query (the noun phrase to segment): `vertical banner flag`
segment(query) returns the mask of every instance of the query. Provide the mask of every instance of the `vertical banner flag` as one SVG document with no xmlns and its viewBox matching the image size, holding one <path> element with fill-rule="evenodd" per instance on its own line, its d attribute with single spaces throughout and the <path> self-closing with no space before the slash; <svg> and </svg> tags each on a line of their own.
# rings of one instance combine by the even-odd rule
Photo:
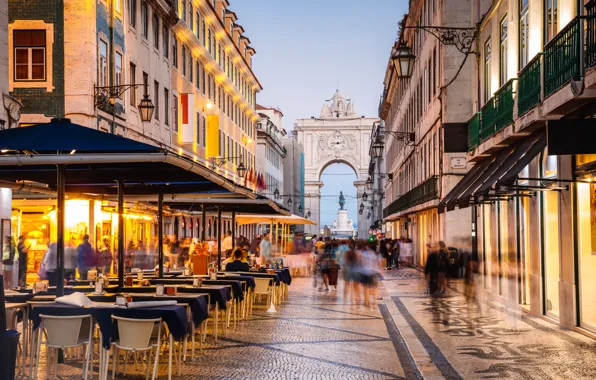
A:
<svg viewBox="0 0 596 380">
<path fill-rule="evenodd" d="M 219 142 L 220 128 L 219 115 L 215 114 L 213 115 L 207 115 L 206 138 L 206 155 L 208 160 L 212 157 L 220 157 L 220 140 Z"/>
<path fill-rule="evenodd" d="M 182 118 L 181 131 L 179 135 L 179 143 L 190 144 L 195 143 L 194 139 L 196 135 L 194 132 L 196 127 L 196 114 L 194 104 L 194 94 L 181 94 L 180 98 L 181 106 Z"/>
</svg>

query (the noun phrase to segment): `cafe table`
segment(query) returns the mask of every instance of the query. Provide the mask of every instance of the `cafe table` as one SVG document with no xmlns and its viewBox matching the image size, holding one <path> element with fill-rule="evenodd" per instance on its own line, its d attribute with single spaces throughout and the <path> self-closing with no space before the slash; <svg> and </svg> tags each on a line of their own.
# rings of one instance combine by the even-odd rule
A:
<svg viewBox="0 0 596 380">
<path fill-rule="evenodd" d="M 189 315 L 192 322 L 191 329 L 191 357 L 194 361 L 195 347 L 195 331 L 198 326 L 201 332 L 200 347 L 201 353 L 203 349 L 203 342 L 206 331 L 205 325 L 201 324 L 208 319 L 209 313 L 210 295 L 207 293 L 183 294 L 158 296 L 154 293 L 131 293 L 129 294 L 123 293 L 122 296 L 131 297 L 134 302 L 152 301 L 163 300 L 175 301 L 179 304 L 188 305 Z M 102 302 L 110 301 L 115 302 L 117 294 L 108 294 L 99 296 L 91 294 L 87 296 L 93 301 Z M 186 361 L 186 346 L 185 344 L 184 359 Z"/>
<path fill-rule="evenodd" d="M 56 316 L 67 316 L 86 315 L 90 314 L 99 327 L 100 331 L 100 379 L 106 379 L 111 342 L 118 340 L 118 331 L 117 327 L 112 320 L 112 315 L 120 317 L 138 319 L 156 319 L 160 318 L 167 326 L 170 333 L 168 379 L 171 379 L 171 374 L 172 370 L 171 366 L 173 351 L 173 340 L 183 340 L 188 332 L 188 318 L 185 306 L 178 305 L 129 309 L 112 304 L 96 304 L 96 307 L 88 308 L 72 306 L 60 304 L 52 304 L 50 305 L 40 305 L 31 310 L 29 317 L 33 324 L 33 330 L 37 329 L 41 322 L 40 314 Z"/>
<path fill-rule="evenodd" d="M 227 323 L 229 324 L 230 311 L 227 306 L 227 302 L 232 300 L 231 290 L 231 286 L 227 285 L 221 286 L 204 286 L 200 287 L 182 286 L 177 288 L 179 294 L 182 293 L 206 293 L 210 295 L 210 302 L 215 307 L 214 322 L 215 326 L 214 331 L 214 337 L 216 344 L 218 340 L 219 326 L 219 310 L 224 311 L 228 319 Z M 224 322 L 224 335 L 227 335 L 227 324 Z"/>
<path fill-rule="evenodd" d="M 19 302 L 15 303 L 9 302 L 5 302 L 5 308 L 8 312 L 8 310 L 20 310 L 23 315 L 23 339 L 21 359 L 22 361 L 21 370 L 24 374 L 25 370 L 25 365 L 27 354 L 28 330 L 28 306 L 26 302 Z"/>
</svg>

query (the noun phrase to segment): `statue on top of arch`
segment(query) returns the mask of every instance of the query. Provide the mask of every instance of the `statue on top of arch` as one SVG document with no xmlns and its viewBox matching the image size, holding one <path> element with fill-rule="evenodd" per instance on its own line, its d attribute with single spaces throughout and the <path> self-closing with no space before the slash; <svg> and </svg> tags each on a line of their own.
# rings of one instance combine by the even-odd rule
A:
<svg viewBox="0 0 596 380">
<path fill-rule="evenodd" d="M 332 99 L 326 101 L 326 102 L 323 106 L 320 116 L 321 119 L 340 118 L 348 118 L 359 117 L 354 111 L 354 102 L 350 99 L 346 99 L 337 89 Z M 326 104 L 331 101 L 330 105 Z"/>
</svg>

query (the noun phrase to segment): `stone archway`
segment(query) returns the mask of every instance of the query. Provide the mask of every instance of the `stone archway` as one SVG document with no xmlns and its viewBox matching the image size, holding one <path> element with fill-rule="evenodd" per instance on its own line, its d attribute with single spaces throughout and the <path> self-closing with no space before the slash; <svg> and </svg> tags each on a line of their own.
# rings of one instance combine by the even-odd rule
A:
<svg viewBox="0 0 596 380">
<path fill-rule="evenodd" d="M 360 197 L 365 190 L 365 182 L 368 176 L 368 170 L 370 161 L 369 150 L 373 124 L 379 119 L 360 117 L 355 114 L 352 101 L 343 97 L 337 90 L 334 97 L 325 103 L 319 118 L 298 119 L 295 128 L 298 140 L 303 145 L 305 161 L 305 212 L 310 211 L 312 220 L 316 222 L 317 226 L 306 226 L 306 232 L 316 234 L 320 233 L 320 216 L 321 188 L 324 184 L 320 180 L 323 170 L 332 163 L 344 163 L 351 167 L 356 173 L 357 181 L 353 183 L 357 190 L 357 196 Z M 369 222 L 366 218 L 366 212 L 358 216 L 358 238 L 366 238 Z"/>
</svg>

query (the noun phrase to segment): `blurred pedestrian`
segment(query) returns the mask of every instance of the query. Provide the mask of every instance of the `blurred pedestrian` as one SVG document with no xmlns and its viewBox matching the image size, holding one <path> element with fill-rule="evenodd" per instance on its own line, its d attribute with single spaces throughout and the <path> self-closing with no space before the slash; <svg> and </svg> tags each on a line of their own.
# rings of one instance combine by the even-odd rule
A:
<svg viewBox="0 0 596 380">
<path fill-rule="evenodd" d="M 5 238 L 2 255 L 2 267 L 4 279 L 4 285 L 5 289 L 11 289 L 16 283 L 16 281 L 13 285 L 13 273 L 15 262 L 18 263 L 18 260 L 16 246 L 11 236 L 6 236 Z"/>
<path fill-rule="evenodd" d="M 450 264 L 449 251 L 446 245 L 443 241 L 439 241 L 439 247 L 438 278 L 439 292 L 443 295 L 447 290 L 447 273 L 449 272 Z"/>
<path fill-rule="evenodd" d="M 265 234 L 261 242 L 259 247 L 260 253 L 261 265 L 264 266 L 271 263 L 272 252 L 271 251 L 272 249 L 271 244 L 269 240 L 270 236 L 269 234 Z"/>
<path fill-rule="evenodd" d="M 80 276 L 82 280 L 88 280 L 88 271 L 94 267 L 95 267 L 95 259 L 93 249 L 89 241 L 89 235 L 85 234 L 83 237 L 83 241 L 77 248 L 78 267 Z"/>
<path fill-rule="evenodd" d="M 391 254 L 393 262 L 395 265 L 396 269 L 399 269 L 400 249 L 400 245 L 398 240 L 394 240 L 391 249 Z"/>
<path fill-rule="evenodd" d="M 17 249 L 19 266 L 18 270 L 19 274 L 18 285 L 21 287 L 26 287 L 27 273 L 27 258 L 28 252 L 32 244 L 27 245 L 26 243 L 25 236 L 21 235 L 18 239 Z"/>
<path fill-rule="evenodd" d="M 439 279 L 438 281 L 439 273 L 439 255 L 437 251 L 433 248 L 431 244 L 426 244 L 427 254 L 427 259 L 425 267 L 425 274 L 428 279 L 428 294 L 432 295 L 438 292 L 439 288 Z"/>
</svg>

